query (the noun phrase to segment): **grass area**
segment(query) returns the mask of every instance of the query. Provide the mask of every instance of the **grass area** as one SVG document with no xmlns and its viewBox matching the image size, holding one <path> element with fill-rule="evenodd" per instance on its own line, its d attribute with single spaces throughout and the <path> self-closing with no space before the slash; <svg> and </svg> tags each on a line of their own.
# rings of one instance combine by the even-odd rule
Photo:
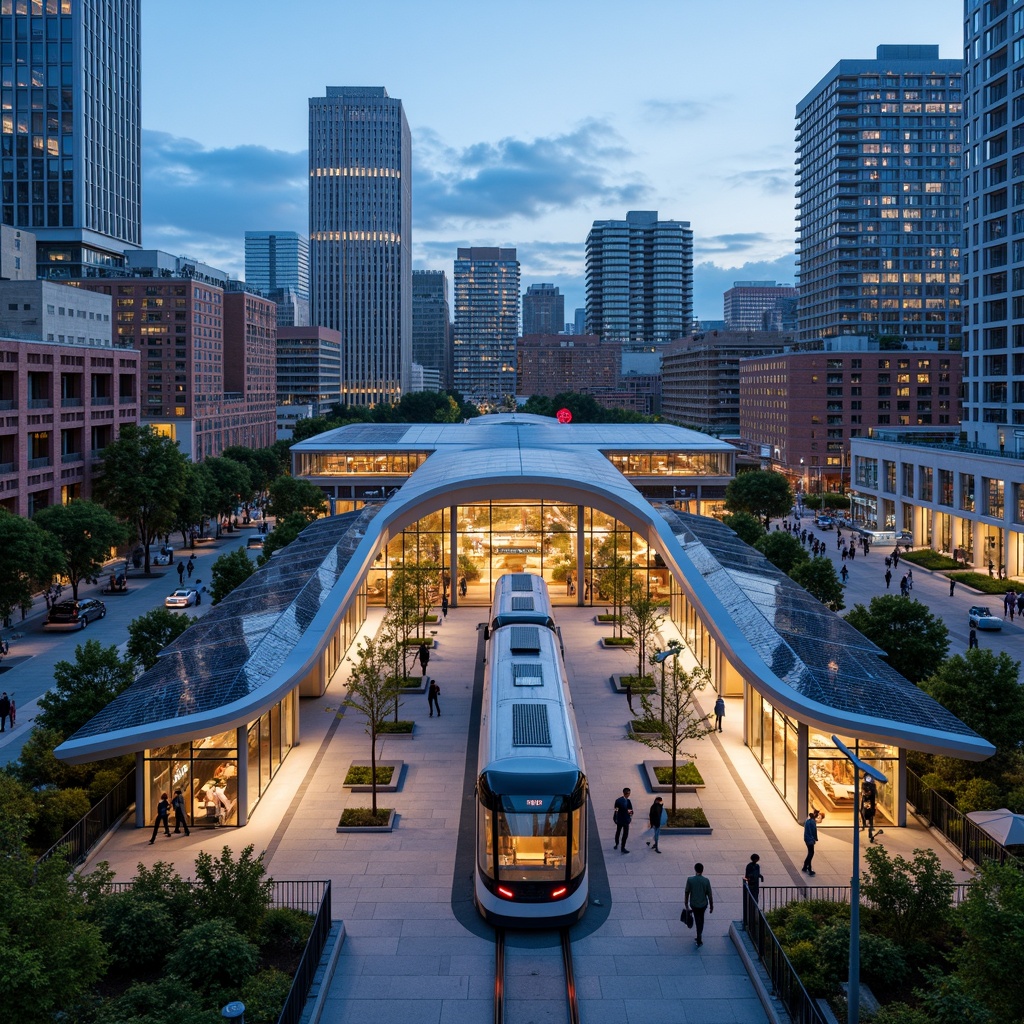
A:
<svg viewBox="0 0 1024 1024">
<path fill-rule="evenodd" d="M 691 761 L 676 767 L 676 783 L 687 785 L 703 785 L 704 781 L 699 771 Z M 655 767 L 654 772 L 659 784 L 668 785 L 672 784 L 672 766 Z"/>
<path fill-rule="evenodd" d="M 422 677 L 412 676 L 397 677 L 393 676 L 389 676 L 387 680 L 388 684 L 392 686 L 396 686 L 400 689 L 421 689 L 423 684 Z"/>
<path fill-rule="evenodd" d="M 950 573 L 949 577 L 958 582 L 987 594 L 1002 595 L 1012 589 L 1016 590 L 1018 585 L 1010 581 L 994 578 L 982 573 L 966 571 Z"/>
<path fill-rule="evenodd" d="M 596 617 L 598 622 L 604 623 L 607 622 L 614 623 L 618 621 L 618 616 L 610 613 L 599 613 Z"/>
<path fill-rule="evenodd" d="M 345 827 L 387 827 L 392 808 L 378 808 L 375 816 L 370 808 L 362 807 L 358 808 L 348 808 L 343 811 L 338 826 Z"/>
<path fill-rule="evenodd" d="M 404 641 L 404 645 L 407 647 L 419 647 L 420 644 L 425 644 L 428 649 L 433 649 L 435 642 L 433 637 L 412 637 Z"/>
<path fill-rule="evenodd" d="M 634 640 L 630 637 L 622 637 L 606 636 L 602 638 L 603 642 L 606 647 L 619 647 L 628 648 L 634 646 Z"/>
<path fill-rule="evenodd" d="M 656 717 L 649 718 L 645 717 L 635 717 L 631 723 L 631 728 L 634 733 L 655 733 L 659 734 L 663 732 L 665 727 L 660 718 Z"/>
<path fill-rule="evenodd" d="M 667 828 L 709 828 L 710 824 L 705 813 L 702 808 L 678 808 L 674 813 L 669 809 Z"/>
<path fill-rule="evenodd" d="M 383 734 L 407 734 L 413 732 L 414 722 L 411 720 L 401 720 L 397 721 L 393 721 L 380 722 L 377 731 L 378 735 Z"/>
<path fill-rule="evenodd" d="M 901 559 L 931 570 L 943 570 L 956 569 L 962 567 L 955 560 L 930 549 L 922 549 L 900 555 Z"/>
<path fill-rule="evenodd" d="M 371 766 L 350 766 L 344 781 L 344 785 L 371 785 Z M 376 784 L 381 785 L 386 785 L 390 783 L 393 775 L 394 765 L 376 767 Z"/>
<path fill-rule="evenodd" d="M 630 685 L 634 693 L 647 692 L 653 692 L 655 689 L 655 680 L 650 676 L 646 675 L 639 677 L 634 674 L 624 674 L 620 676 L 620 681 L 622 686 Z"/>
</svg>

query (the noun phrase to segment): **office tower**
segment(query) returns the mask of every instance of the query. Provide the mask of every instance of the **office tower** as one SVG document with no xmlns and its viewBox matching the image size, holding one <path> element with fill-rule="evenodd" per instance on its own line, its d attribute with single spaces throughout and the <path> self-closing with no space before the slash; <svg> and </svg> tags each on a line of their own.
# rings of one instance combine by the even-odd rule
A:
<svg viewBox="0 0 1024 1024">
<path fill-rule="evenodd" d="M 764 323 L 767 315 L 770 324 L 777 318 L 781 320 L 781 311 L 778 306 L 779 300 L 795 299 L 798 291 L 792 286 L 780 285 L 773 281 L 737 281 L 724 294 L 724 317 L 728 331 L 755 331 L 776 329 Z"/>
<path fill-rule="evenodd" d="M 543 283 L 529 286 L 522 298 L 522 335 L 557 335 L 564 330 L 564 297 L 555 285 Z"/>
<path fill-rule="evenodd" d="M 277 303 L 277 321 L 279 326 L 309 326 L 309 241 L 295 231 L 245 231 L 245 279 L 247 286 Z"/>
<path fill-rule="evenodd" d="M 452 333 L 447 274 L 443 271 L 431 270 L 415 270 L 412 275 L 412 362 L 427 371 L 435 371 L 438 383 L 443 390 L 452 387 Z M 428 376 L 432 381 L 433 375 Z"/>
<path fill-rule="evenodd" d="M 484 404 L 497 403 L 516 391 L 516 339 L 519 333 L 520 268 L 515 248 L 470 247 L 458 249 L 454 269 L 455 314 L 454 327 L 454 386 L 465 398 Z"/>
<path fill-rule="evenodd" d="M 322 327 L 278 328 L 277 337 L 277 406 L 309 406 L 311 416 L 326 415 L 341 399 L 341 338 L 338 332 Z"/>
<path fill-rule="evenodd" d="M 585 307 L 577 307 L 574 312 L 574 333 L 578 335 L 584 335 L 586 332 L 586 311 Z"/>
<path fill-rule="evenodd" d="M 902 340 L 935 339 L 948 344 L 961 338 L 960 232 L 961 60 L 939 58 L 937 46 L 878 46 L 876 59 L 841 60 L 796 106 L 799 292 L 798 304 L 799 338 L 807 340 L 846 334 L 897 337 Z"/>
<path fill-rule="evenodd" d="M 389 97 L 383 87 L 327 87 L 326 96 L 309 99 L 309 213 L 311 316 L 313 323 L 340 331 L 342 338 L 342 401 L 353 406 L 396 402 L 407 389 L 412 358 L 411 175 L 411 132 L 400 100 Z"/>
<path fill-rule="evenodd" d="M 39 276 L 65 278 L 100 275 L 120 263 L 121 252 L 141 243 L 140 0 L 36 0 L 2 5 L 0 24 L 5 125 L 2 135 L 2 200 L 0 218 L 4 223 L 32 231 L 38 239 Z"/>
<path fill-rule="evenodd" d="M 630 211 L 624 220 L 595 221 L 586 241 L 586 313 L 587 333 L 597 334 L 605 341 L 665 343 L 690 333 L 693 309 L 692 232 L 688 221 L 659 221 L 657 211 Z"/>
</svg>

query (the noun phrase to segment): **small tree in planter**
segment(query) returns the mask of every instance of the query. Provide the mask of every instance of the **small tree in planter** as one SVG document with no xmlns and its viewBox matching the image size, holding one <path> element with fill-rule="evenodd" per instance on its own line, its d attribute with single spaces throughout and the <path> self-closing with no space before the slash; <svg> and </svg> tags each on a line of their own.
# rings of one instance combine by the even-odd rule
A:
<svg viewBox="0 0 1024 1024">
<path fill-rule="evenodd" d="M 419 627 L 418 581 L 415 571 L 410 567 L 403 566 L 393 572 L 390 581 L 386 606 L 387 610 L 382 636 L 386 635 L 388 639 L 386 647 L 391 656 L 396 686 L 403 686 L 408 676 L 408 658 L 414 645 L 410 642 L 417 634 Z"/>
<path fill-rule="evenodd" d="M 642 586 L 634 585 L 631 590 L 629 601 L 623 611 L 622 624 L 626 634 L 634 641 L 638 659 L 635 685 L 639 688 L 645 688 L 648 677 L 644 674 L 644 667 L 648 660 L 653 640 L 664 619 L 659 601 L 651 596 Z"/>
<path fill-rule="evenodd" d="M 343 704 L 361 713 L 366 717 L 366 732 L 371 738 L 371 812 L 373 819 L 377 818 L 376 746 L 377 736 L 384 718 L 398 703 L 398 691 L 393 679 L 388 677 L 386 660 L 383 649 L 377 641 L 369 638 L 357 649 L 358 660 L 354 663 L 347 696 Z"/>
<path fill-rule="evenodd" d="M 641 693 L 645 731 L 651 735 L 636 736 L 638 741 L 671 757 L 672 769 L 671 815 L 676 815 L 677 789 L 677 767 L 680 755 L 694 761 L 696 755 L 682 750 L 682 745 L 688 740 L 696 741 L 705 738 L 714 728 L 710 721 L 712 714 L 701 715 L 695 705 L 695 695 L 711 682 L 710 673 L 701 666 L 688 673 L 673 658 L 671 678 L 664 685 L 661 697 L 662 719 L 660 723 L 655 715 L 650 695 Z"/>
<path fill-rule="evenodd" d="M 622 629 L 623 607 L 633 589 L 633 564 L 621 556 L 616 556 L 610 565 L 600 571 L 598 577 L 599 595 L 611 599 L 616 626 L 616 636 L 622 639 L 623 633 Z"/>
</svg>

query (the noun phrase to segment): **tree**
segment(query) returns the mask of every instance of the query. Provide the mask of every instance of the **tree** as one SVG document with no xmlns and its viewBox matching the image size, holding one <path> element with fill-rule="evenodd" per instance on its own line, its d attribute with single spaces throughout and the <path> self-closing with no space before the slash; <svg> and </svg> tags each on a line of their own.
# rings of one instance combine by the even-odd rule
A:
<svg viewBox="0 0 1024 1024">
<path fill-rule="evenodd" d="M 753 546 L 762 538 L 766 536 L 766 532 L 759 519 L 745 512 L 737 512 L 723 517 L 722 522 L 736 533 L 746 543 Z"/>
<path fill-rule="evenodd" d="M 259 560 L 260 565 L 265 564 L 272 554 L 291 543 L 309 525 L 310 521 L 304 512 L 292 512 L 283 521 L 278 519 L 275 528 L 265 537 L 262 553 Z"/>
<path fill-rule="evenodd" d="M 322 490 L 309 482 L 292 476 L 281 476 L 271 484 L 268 506 L 268 512 L 279 520 L 297 512 L 305 514 L 310 522 L 327 512 L 327 502 Z"/>
<path fill-rule="evenodd" d="M 784 475 L 773 471 L 754 470 L 740 473 L 728 484 L 725 494 L 725 507 L 730 512 L 745 512 L 760 519 L 767 530 L 771 518 L 777 518 L 788 514 L 794 503 L 792 488 Z"/>
<path fill-rule="evenodd" d="M 203 525 L 211 502 L 209 490 L 213 484 L 204 464 L 186 463 L 183 485 L 175 515 L 174 529 L 182 534 L 183 546 L 190 544 L 190 531 Z"/>
<path fill-rule="evenodd" d="M 386 613 L 377 652 L 381 657 L 389 655 L 394 668 L 394 678 L 397 686 L 405 685 L 408 675 L 408 659 L 412 651 L 412 638 L 417 635 L 420 625 L 419 581 L 414 566 L 405 565 L 397 568 L 390 575 L 386 605 Z"/>
<path fill-rule="evenodd" d="M 54 686 L 40 697 L 38 702 L 40 710 L 35 719 L 36 727 L 56 730 L 65 738 L 70 736 L 132 684 L 135 678 L 135 666 L 131 660 L 121 660 L 115 645 L 104 647 L 96 640 L 90 640 L 76 647 L 74 662 L 60 660 L 54 667 Z"/>
<path fill-rule="evenodd" d="M 956 655 L 943 662 L 934 673 L 920 681 L 921 688 L 967 725 L 996 746 L 998 755 L 1007 755 L 1018 749 L 1024 733 L 1024 690 L 1018 682 L 1021 664 L 1004 652 L 997 654 L 988 649 L 970 649 L 963 655 Z"/>
<path fill-rule="evenodd" d="M 790 533 L 778 530 L 771 533 L 766 533 L 754 546 L 765 555 L 767 559 L 781 571 L 789 576 L 796 566 L 810 561 L 810 557 L 800 541 Z"/>
<path fill-rule="evenodd" d="M 67 505 L 57 504 L 39 510 L 33 518 L 34 522 L 54 538 L 63 553 L 63 571 L 70 581 L 73 599 L 77 600 L 81 579 L 98 576 L 113 547 L 126 543 L 129 533 L 122 523 L 101 505 L 89 500 L 76 500 Z"/>
<path fill-rule="evenodd" d="M 213 457 L 204 459 L 202 465 L 208 475 L 210 484 L 207 494 L 207 513 L 216 515 L 219 519 L 230 518 L 240 503 L 249 499 L 253 490 L 249 470 L 240 462 L 229 458 Z"/>
<path fill-rule="evenodd" d="M 923 603 L 896 595 L 886 594 L 872 598 L 867 608 L 857 603 L 845 617 L 848 622 L 885 651 L 888 663 L 910 681 L 917 683 L 935 673 L 948 652 L 949 636 L 947 627 Z"/>
<path fill-rule="evenodd" d="M 379 729 L 385 718 L 398 703 L 399 697 L 397 679 L 388 674 L 384 651 L 378 641 L 369 638 L 357 648 L 357 660 L 354 664 L 344 705 L 363 714 L 366 719 L 365 731 L 371 740 L 371 809 L 373 816 L 377 814 L 376 763 L 376 742 Z"/>
<path fill-rule="evenodd" d="M 38 590 L 50 585 L 54 575 L 62 569 L 62 554 L 56 538 L 42 530 L 39 525 L 0 508 L 0 621 L 7 619 L 19 608 L 26 611 L 31 608 L 33 596 Z"/>
<path fill-rule="evenodd" d="M 239 462 L 248 470 L 252 491 L 264 496 L 273 480 L 282 474 L 283 468 L 275 448 L 252 449 L 242 446 L 230 446 L 222 451 L 222 457 Z"/>
<path fill-rule="evenodd" d="M 823 555 L 797 564 L 789 574 L 794 581 L 833 612 L 841 610 L 845 607 L 843 586 L 831 560 Z"/>
<path fill-rule="evenodd" d="M 251 576 L 257 569 L 243 547 L 218 557 L 211 568 L 211 582 L 210 591 L 213 605 L 219 603 L 233 590 Z"/>
<path fill-rule="evenodd" d="M 150 545 L 174 526 L 185 479 L 187 460 L 174 441 L 148 426 L 144 427 L 129 424 L 121 427 L 118 439 L 103 450 L 102 475 L 96 484 L 96 492 L 103 505 L 124 522 L 133 525 L 144 550 L 144 571 L 150 573 Z"/>
<path fill-rule="evenodd" d="M 147 671 L 157 663 L 159 652 L 197 621 L 197 617 L 174 612 L 167 609 L 158 607 L 134 619 L 128 626 L 128 640 L 126 646 L 126 653 L 143 671 Z"/>
<path fill-rule="evenodd" d="M 615 556 L 597 575 L 598 591 L 600 596 L 611 600 L 615 622 L 616 634 L 621 638 L 623 621 L 622 609 L 633 588 L 634 568 L 632 562 L 621 556 Z"/>
<path fill-rule="evenodd" d="M 701 715 L 695 704 L 695 695 L 711 682 L 710 672 L 699 666 L 688 672 L 681 668 L 677 658 L 672 658 L 672 673 L 661 694 L 662 714 L 661 730 L 654 731 L 655 717 L 650 694 L 641 693 L 641 701 L 644 712 L 645 731 L 651 730 L 650 735 L 635 735 L 636 739 L 648 746 L 669 755 L 672 763 L 671 813 L 675 815 L 677 800 L 677 766 L 680 755 L 694 761 L 696 755 L 682 751 L 682 745 L 688 740 L 702 740 L 715 728 L 710 722 L 711 714 Z"/>
<path fill-rule="evenodd" d="M 461 420 L 460 406 L 451 395 L 442 392 L 422 391 L 408 393 L 402 397 L 394 410 L 396 418 L 403 422 L 418 423 L 457 423 Z"/>
<path fill-rule="evenodd" d="M 644 667 L 647 662 L 652 642 L 664 618 L 661 610 L 662 605 L 657 599 L 651 597 L 641 586 L 633 586 L 630 598 L 623 611 L 623 626 L 625 633 L 634 640 L 638 661 L 636 677 L 638 687 L 642 686 L 644 681 Z"/>
<path fill-rule="evenodd" d="M 1019 981 L 1024 975 L 1024 874 L 1016 867 L 988 862 L 981 866 L 957 912 L 963 931 L 963 942 L 953 951 L 952 958 L 966 989 L 992 1012 L 995 1020 L 1005 1022 L 1024 1020 L 1024 988 Z"/>
</svg>

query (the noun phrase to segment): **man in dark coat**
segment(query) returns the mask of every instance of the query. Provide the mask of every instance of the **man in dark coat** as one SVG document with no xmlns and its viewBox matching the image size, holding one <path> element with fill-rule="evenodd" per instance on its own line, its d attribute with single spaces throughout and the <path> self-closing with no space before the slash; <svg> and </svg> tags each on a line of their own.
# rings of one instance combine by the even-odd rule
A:
<svg viewBox="0 0 1024 1024">
<path fill-rule="evenodd" d="M 629 797 L 631 792 L 629 788 L 624 788 L 620 797 L 614 802 L 614 814 L 613 819 L 616 826 L 614 848 L 620 848 L 620 837 L 621 839 L 621 853 L 626 854 L 630 852 L 626 847 L 633 810 Z"/>
</svg>

